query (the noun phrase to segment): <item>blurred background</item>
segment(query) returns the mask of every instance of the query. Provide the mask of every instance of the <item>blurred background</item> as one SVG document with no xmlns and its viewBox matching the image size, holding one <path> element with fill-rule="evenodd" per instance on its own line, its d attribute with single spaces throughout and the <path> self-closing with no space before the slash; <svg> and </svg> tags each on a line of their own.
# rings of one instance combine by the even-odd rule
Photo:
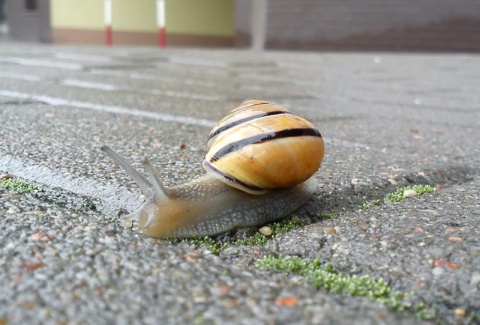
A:
<svg viewBox="0 0 480 325">
<path fill-rule="evenodd" d="M 166 44 L 177 46 L 196 46 L 265 49 L 312 50 L 358 50 L 480 52 L 480 0 L 264 0 L 0 0 L 0 32 L 15 40 L 42 42 L 88 44 L 104 44 L 106 25 L 110 24 L 112 44 L 158 44 L 159 28 L 164 28 Z M 159 11 L 163 16 L 163 22 L 159 22 Z"/>
</svg>

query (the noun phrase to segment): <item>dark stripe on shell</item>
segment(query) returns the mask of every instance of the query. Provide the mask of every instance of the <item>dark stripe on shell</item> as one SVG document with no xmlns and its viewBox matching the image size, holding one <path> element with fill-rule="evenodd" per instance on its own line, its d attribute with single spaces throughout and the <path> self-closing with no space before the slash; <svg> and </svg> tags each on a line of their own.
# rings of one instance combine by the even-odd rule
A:
<svg viewBox="0 0 480 325">
<path fill-rule="evenodd" d="M 214 162 L 218 160 L 222 157 L 230 153 L 238 150 L 248 145 L 260 143 L 277 139 L 291 137 L 308 136 L 312 136 L 321 137 L 320 133 L 317 129 L 311 128 L 300 128 L 298 129 L 289 129 L 283 130 L 276 132 L 271 132 L 258 135 L 243 139 L 232 143 L 225 146 L 219 150 L 210 158 L 210 162 Z"/>
<path fill-rule="evenodd" d="M 267 116 L 277 115 L 282 114 L 291 114 L 290 112 L 286 111 L 272 111 L 268 112 L 259 112 L 259 114 L 244 118 L 222 126 L 222 127 L 217 128 L 215 131 L 210 133 L 208 139 L 209 140 L 214 137 L 220 133 L 225 131 L 240 124 L 246 123 L 246 122 L 250 121 Z"/>
<path fill-rule="evenodd" d="M 220 176 L 225 179 L 229 182 L 238 184 L 242 187 L 251 190 L 251 191 L 262 192 L 264 191 L 264 189 L 254 185 L 246 183 L 235 178 L 225 173 L 213 166 L 210 162 L 205 159 L 203 161 L 204 168 L 205 167 Z"/>
</svg>

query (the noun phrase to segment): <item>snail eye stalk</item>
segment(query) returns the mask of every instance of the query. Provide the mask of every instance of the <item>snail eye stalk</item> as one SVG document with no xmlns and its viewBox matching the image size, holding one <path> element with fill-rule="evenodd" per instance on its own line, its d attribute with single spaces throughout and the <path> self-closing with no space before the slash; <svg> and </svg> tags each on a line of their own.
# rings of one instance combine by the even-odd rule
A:
<svg viewBox="0 0 480 325">
<path fill-rule="evenodd" d="M 148 180 L 141 174 L 130 165 L 126 160 L 126 159 L 121 156 L 116 152 L 107 146 L 102 146 L 100 149 L 104 152 L 118 165 L 125 170 L 125 171 L 134 181 L 140 188 L 143 194 L 147 196 L 151 191 L 152 186 Z"/>
<path fill-rule="evenodd" d="M 160 179 L 155 169 L 147 157 L 145 157 L 142 162 L 142 163 L 144 167 L 145 171 L 148 175 L 154 191 L 154 200 L 156 203 L 160 203 L 164 200 L 168 199 L 168 197 L 166 189 L 163 183 Z"/>
</svg>

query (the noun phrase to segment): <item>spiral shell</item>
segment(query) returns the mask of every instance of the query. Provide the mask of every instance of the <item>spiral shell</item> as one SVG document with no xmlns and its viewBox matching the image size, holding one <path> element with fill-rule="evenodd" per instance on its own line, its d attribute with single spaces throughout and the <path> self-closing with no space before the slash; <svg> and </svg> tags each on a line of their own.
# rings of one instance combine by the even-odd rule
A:
<svg viewBox="0 0 480 325">
<path fill-rule="evenodd" d="M 324 155 L 324 143 L 320 133 L 310 122 L 292 114 L 285 108 L 272 104 L 266 101 L 252 100 L 243 103 L 238 107 L 234 109 L 213 128 L 209 135 L 208 146 L 209 150 L 202 164 L 204 168 L 208 173 L 229 185 L 252 194 L 263 194 L 274 189 L 291 187 L 304 182 L 314 174 L 319 168 Z"/>
</svg>

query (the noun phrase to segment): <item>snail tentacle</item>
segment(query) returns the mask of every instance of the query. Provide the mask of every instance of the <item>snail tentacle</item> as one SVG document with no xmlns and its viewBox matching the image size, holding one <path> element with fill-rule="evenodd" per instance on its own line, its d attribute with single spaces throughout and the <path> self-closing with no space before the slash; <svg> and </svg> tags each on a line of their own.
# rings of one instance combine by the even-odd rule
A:
<svg viewBox="0 0 480 325">
<path fill-rule="evenodd" d="M 108 155 L 114 162 L 125 170 L 125 171 L 134 181 L 140 188 L 142 193 L 147 196 L 151 191 L 152 186 L 148 180 L 136 170 L 121 156 L 109 147 L 105 145 L 99 148 Z"/>
<path fill-rule="evenodd" d="M 150 181 L 154 191 L 154 199 L 155 203 L 159 204 L 168 198 L 167 190 L 166 189 L 163 183 L 160 179 L 155 169 L 147 157 L 145 157 L 142 162 L 143 165 L 146 173 L 148 174 Z"/>
</svg>

